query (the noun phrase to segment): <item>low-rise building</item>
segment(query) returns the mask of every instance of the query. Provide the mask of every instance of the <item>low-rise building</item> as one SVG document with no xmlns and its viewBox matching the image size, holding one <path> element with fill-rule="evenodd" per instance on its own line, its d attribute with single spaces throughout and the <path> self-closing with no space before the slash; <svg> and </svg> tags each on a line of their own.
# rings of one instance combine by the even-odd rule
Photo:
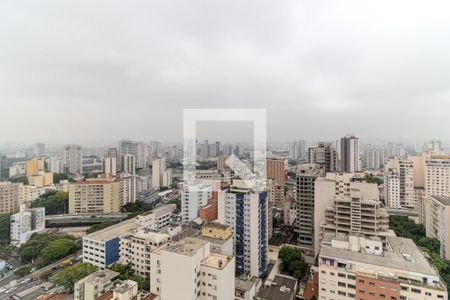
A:
<svg viewBox="0 0 450 300">
<path fill-rule="evenodd" d="M 130 264 L 137 275 L 147 279 L 150 275 L 150 253 L 157 248 L 162 246 L 170 241 L 171 237 L 170 235 L 141 229 L 135 233 L 123 236 L 120 240 L 120 255 L 119 262 L 123 264 Z"/>
<path fill-rule="evenodd" d="M 272 284 L 268 285 L 264 285 L 260 288 L 255 300 L 294 300 L 296 296 L 298 285 L 298 280 L 290 276 L 283 275 L 281 274 L 276 275 Z"/>
<path fill-rule="evenodd" d="M 396 237 L 387 237 L 388 250 L 384 252 L 381 240 L 377 238 L 367 239 L 363 237 L 351 236 L 343 236 L 333 240 L 330 246 L 322 246 L 319 257 L 319 299 L 396 299 L 400 300 L 407 299 L 447 299 L 447 289 L 445 283 L 440 278 L 438 273 L 431 265 L 411 239 Z"/>
<path fill-rule="evenodd" d="M 25 205 L 20 205 L 20 211 L 10 217 L 10 239 L 12 245 L 19 246 L 27 241 L 33 233 L 40 232 L 45 229 L 45 208 L 43 207 L 27 209 Z"/>
<path fill-rule="evenodd" d="M 101 270 L 89 275 L 78 281 L 74 285 L 74 300 L 96 300 L 100 296 L 113 288 L 113 280 L 120 275 L 119 273 L 107 269 L 105 270 Z"/>
</svg>

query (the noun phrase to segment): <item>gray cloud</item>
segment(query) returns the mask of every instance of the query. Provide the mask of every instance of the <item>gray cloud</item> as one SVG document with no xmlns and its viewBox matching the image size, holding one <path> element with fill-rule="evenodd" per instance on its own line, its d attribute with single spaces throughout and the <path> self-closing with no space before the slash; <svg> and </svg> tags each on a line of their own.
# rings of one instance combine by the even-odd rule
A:
<svg viewBox="0 0 450 300">
<path fill-rule="evenodd" d="M 298 139 L 334 139 L 351 131 L 362 137 L 448 138 L 450 99 L 450 8 L 449 2 L 397 1 L 185 1 L 164 1 L 3 1 L 0 5 L 0 76 L 1 130 L 0 141 L 95 142 L 105 142 L 127 137 L 143 140 L 155 139 L 173 141 L 182 138 L 181 117 L 183 108 L 221 108 L 252 107 L 268 109 L 269 140 L 280 141 Z"/>
</svg>

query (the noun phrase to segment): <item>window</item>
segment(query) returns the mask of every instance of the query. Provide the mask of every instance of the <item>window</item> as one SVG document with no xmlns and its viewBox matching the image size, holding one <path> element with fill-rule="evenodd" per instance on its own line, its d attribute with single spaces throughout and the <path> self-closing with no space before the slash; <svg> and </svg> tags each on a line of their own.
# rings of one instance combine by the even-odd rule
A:
<svg viewBox="0 0 450 300">
<path fill-rule="evenodd" d="M 421 294 L 421 290 L 420 289 L 412 288 L 411 287 L 411 292 L 418 294 Z"/>
</svg>

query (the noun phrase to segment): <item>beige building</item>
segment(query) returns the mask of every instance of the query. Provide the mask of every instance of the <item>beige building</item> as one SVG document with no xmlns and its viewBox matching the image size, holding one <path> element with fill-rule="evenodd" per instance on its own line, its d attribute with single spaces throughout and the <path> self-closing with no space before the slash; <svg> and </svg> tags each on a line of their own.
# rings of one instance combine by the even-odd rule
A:
<svg viewBox="0 0 450 300">
<path fill-rule="evenodd" d="M 200 234 L 195 237 L 210 243 L 210 251 L 212 252 L 230 255 L 233 255 L 233 251 L 234 243 L 232 232 L 230 226 L 225 225 L 215 222 L 209 222 L 202 226 Z"/>
<path fill-rule="evenodd" d="M 123 264 L 130 264 L 135 272 L 135 274 L 144 278 L 148 278 L 150 275 L 150 252 L 158 248 L 169 242 L 171 239 L 170 235 L 141 229 L 135 233 L 124 236 L 120 238 L 120 255 L 119 262 Z"/>
<path fill-rule="evenodd" d="M 433 196 L 450 196 L 450 156 L 433 156 L 426 160 L 425 164 L 426 168 L 425 177 L 425 191 L 426 195 Z"/>
<path fill-rule="evenodd" d="M 325 218 L 321 225 L 321 245 L 329 243 L 329 238 L 337 236 L 341 234 L 356 234 L 360 236 L 371 237 L 381 237 L 381 241 L 385 241 L 386 237 L 393 234 L 389 231 L 389 215 L 386 209 L 381 207 L 378 198 L 373 198 L 363 197 L 360 189 L 356 187 L 352 187 L 349 196 L 336 196 L 333 205 L 326 208 L 325 213 Z"/>
<path fill-rule="evenodd" d="M 69 213 L 115 213 L 120 212 L 121 206 L 129 202 L 135 202 L 131 195 L 130 186 L 131 186 L 127 178 L 108 178 L 106 179 L 88 179 L 85 181 L 70 183 L 69 188 Z"/>
<path fill-rule="evenodd" d="M 154 294 L 159 295 L 162 300 L 166 299 L 201 300 L 211 299 L 220 300 L 227 300 L 234 299 L 235 291 L 235 261 L 234 257 L 216 253 L 210 251 L 210 244 L 206 241 L 194 238 L 185 238 L 178 242 L 169 244 L 152 252 L 151 257 L 151 262 L 150 291 Z"/>
<path fill-rule="evenodd" d="M 438 239 L 440 242 L 440 256 L 448 260 L 450 259 L 450 197 L 436 196 L 427 196 L 424 198 L 425 210 L 425 221 L 426 235 L 429 237 Z"/>
<path fill-rule="evenodd" d="M 408 208 L 413 209 L 417 208 L 416 198 L 414 192 L 414 164 L 412 161 L 404 159 L 400 159 L 396 157 L 386 162 L 384 169 L 384 200 L 387 206 L 393 208 Z"/>
<path fill-rule="evenodd" d="M 322 238 L 321 228 L 324 223 L 327 224 L 326 217 L 330 213 L 330 209 L 334 209 L 336 199 L 341 199 L 350 198 L 352 194 L 358 192 L 359 198 L 364 199 L 376 200 L 379 199 L 379 195 L 378 186 L 375 184 L 361 182 L 361 178 L 351 173 L 327 173 L 325 177 L 316 178 L 314 190 L 314 251 L 315 255 L 318 255 L 320 247 L 320 242 Z M 362 204 L 359 199 L 354 205 L 352 202 L 351 206 L 355 206 L 348 217 L 357 219 L 358 209 Z M 341 220 L 337 220 L 338 224 Z"/>
<path fill-rule="evenodd" d="M 384 251 L 380 240 L 376 238 L 369 239 L 353 236 L 343 236 L 332 241 L 331 245 L 322 247 L 319 257 L 319 299 L 327 300 L 336 299 L 342 300 L 363 299 L 389 299 L 393 300 L 414 299 L 418 300 L 447 299 L 447 288 L 437 272 L 430 264 L 412 240 L 398 237 L 387 237 L 388 250 Z"/>
<path fill-rule="evenodd" d="M 23 187 L 24 187 L 22 183 L 0 182 L 0 213 L 10 213 L 15 212 L 19 210 L 19 205 L 23 203 L 23 198 L 25 194 Z"/>
<path fill-rule="evenodd" d="M 74 300 L 94 300 L 98 297 L 102 295 L 113 288 L 113 280 L 120 275 L 118 273 L 107 269 L 98 271 L 90 275 L 85 277 L 74 284 Z"/>
<path fill-rule="evenodd" d="M 41 172 L 45 171 L 45 159 L 42 157 L 35 157 L 30 160 L 27 161 L 26 172 L 27 177 L 29 177 L 37 175 Z"/>
</svg>

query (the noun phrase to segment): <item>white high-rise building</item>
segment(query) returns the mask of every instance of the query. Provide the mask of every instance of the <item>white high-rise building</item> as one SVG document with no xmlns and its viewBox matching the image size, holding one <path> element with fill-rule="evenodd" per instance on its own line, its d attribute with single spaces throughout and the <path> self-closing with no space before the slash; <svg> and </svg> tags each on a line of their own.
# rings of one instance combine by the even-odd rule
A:
<svg viewBox="0 0 450 300">
<path fill-rule="evenodd" d="M 363 154 L 363 160 L 365 169 L 372 170 L 378 170 L 382 168 L 384 164 L 384 149 L 382 148 L 378 148 L 373 147 L 366 149 Z"/>
<path fill-rule="evenodd" d="M 384 170 L 384 197 L 385 203 L 388 207 L 397 208 L 416 208 L 417 206 L 414 188 L 414 165 L 413 161 L 405 159 L 401 159 L 397 158 L 390 159 L 385 165 Z"/>
<path fill-rule="evenodd" d="M 45 155 L 45 144 L 43 143 L 36 143 L 34 146 L 34 156 L 37 157 L 44 157 Z"/>
<path fill-rule="evenodd" d="M 82 172 L 82 147 L 79 145 L 74 144 L 70 144 L 65 146 L 64 155 L 64 167 L 65 167 L 68 174 L 81 174 Z"/>
<path fill-rule="evenodd" d="M 104 158 L 104 173 L 108 176 L 112 177 L 116 176 L 117 172 L 117 161 L 116 157 L 112 156 L 108 156 Z"/>
<path fill-rule="evenodd" d="M 134 155 L 130 154 L 126 154 L 122 156 L 122 171 L 131 174 L 135 175 L 136 165 L 136 160 Z"/>
<path fill-rule="evenodd" d="M 186 224 L 195 219 L 199 216 L 199 212 L 200 208 L 208 204 L 208 200 L 211 199 L 212 194 L 212 190 L 211 186 L 205 186 L 202 184 L 198 184 L 197 186 L 193 187 L 191 191 L 188 187 L 185 187 L 182 194 L 181 205 L 181 209 L 182 223 Z"/>
<path fill-rule="evenodd" d="M 118 145 L 119 151 L 118 150 L 119 157 L 121 157 L 127 154 L 132 154 L 135 158 L 135 164 L 136 168 L 145 168 L 147 164 L 146 155 L 146 147 L 144 143 L 127 140 L 121 140 Z M 123 166 L 121 164 L 121 160 L 120 162 L 120 169 L 123 170 Z"/>
<path fill-rule="evenodd" d="M 341 139 L 340 145 L 341 149 L 340 153 L 341 167 L 341 171 L 344 172 L 352 173 L 361 171 L 360 149 L 359 144 L 359 139 L 352 135 L 347 135 Z"/>
<path fill-rule="evenodd" d="M 300 159 L 305 157 L 306 153 L 306 143 L 304 140 L 300 140 L 292 143 L 291 147 L 290 156 L 293 159 Z"/>
<path fill-rule="evenodd" d="M 251 276 L 262 277 L 267 273 L 268 259 L 268 199 L 267 192 L 256 192 L 249 189 L 239 180 L 235 180 L 229 191 L 218 191 L 218 222 L 230 226 L 234 236 L 234 248 L 236 260 L 236 272 L 241 273 L 248 272 Z"/>
<path fill-rule="evenodd" d="M 160 296 L 161 300 L 179 299 L 188 300 L 207 300 L 211 299 L 220 300 L 227 300 L 234 299 L 235 293 L 235 257 L 212 252 L 210 250 L 210 243 L 204 240 L 187 237 L 178 242 L 168 244 L 152 252 L 150 256 L 150 289 L 151 293 L 155 294 Z"/>
</svg>

